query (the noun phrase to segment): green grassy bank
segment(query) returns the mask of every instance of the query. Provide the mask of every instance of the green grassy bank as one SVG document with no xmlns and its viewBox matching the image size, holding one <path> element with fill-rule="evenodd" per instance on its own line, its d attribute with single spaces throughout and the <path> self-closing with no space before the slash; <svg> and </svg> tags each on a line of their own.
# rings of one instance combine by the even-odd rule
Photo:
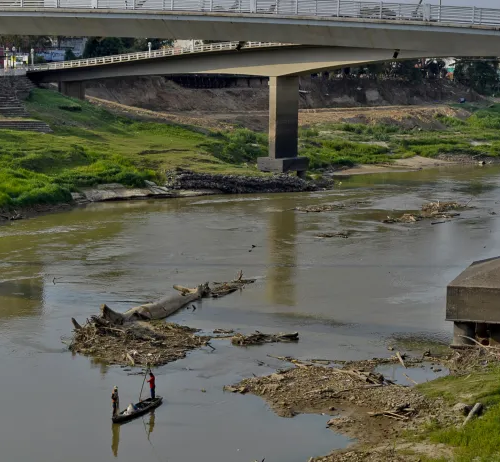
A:
<svg viewBox="0 0 500 462">
<path fill-rule="evenodd" d="M 384 162 L 390 162 L 398 158 L 406 158 L 418 155 L 431 158 L 441 155 L 460 155 L 498 157 L 500 153 L 500 104 L 494 104 L 487 107 L 481 107 L 469 105 L 459 107 L 471 112 L 470 116 L 465 118 L 451 117 L 440 113 L 435 116 L 435 128 L 426 129 L 416 126 L 411 129 L 403 128 L 403 124 L 382 124 L 370 125 L 357 123 L 321 124 L 301 131 L 302 154 L 311 159 L 311 168 L 323 168 L 333 165 L 374 164 Z"/>
<path fill-rule="evenodd" d="M 146 179 L 161 181 L 165 171 L 177 167 L 181 167 L 197 171 L 217 173 L 256 173 L 255 168 L 224 160 L 234 151 L 234 157 L 244 160 L 257 155 L 264 155 L 264 138 L 261 146 L 256 140 L 259 135 L 243 130 L 226 135 L 199 130 L 194 128 L 158 123 L 136 121 L 118 116 L 88 103 L 69 99 L 56 92 L 36 89 L 26 103 L 27 108 L 33 117 L 47 122 L 54 131 L 50 134 L 28 132 L 0 130 L 0 207 L 13 206 L 27 206 L 40 203 L 56 203 L 70 201 L 72 192 L 87 186 L 115 182 L 130 186 L 142 186 Z"/>
<path fill-rule="evenodd" d="M 482 417 L 471 420 L 465 427 L 443 426 L 436 422 L 431 422 L 424 430 L 420 438 L 435 443 L 441 443 L 453 449 L 453 462 L 491 462 L 500 461 L 500 366 L 496 365 L 488 367 L 482 371 L 456 376 L 450 376 L 419 385 L 418 389 L 425 395 L 432 398 L 442 397 L 451 406 L 460 402 L 471 405 L 480 402 L 486 407 Z M 425 461 L 440 462 L 450 461 L 450 457 L 439 457 L 435 458 L 426 458 Z"/>
<path fill-rule="evenodd" d="M 53 130 L 52 134 L 0 130 L 0 208 L 70 201 L 72 192 L 85 187 L 104 183 L 117 182 L 129 186 L 141 186 L 147 178 L 161 183 L 166 171 L 176 167 L 212 173 L 259 174 L 255 166 L 257 157 L 267 155 L 267 135 L 239 128 L 223 133 L 197 128 L 134 120 L 113 114 L 92 104 L 67 98 L 56 92 L 36 89 L 25 104 L 33 117 L 47 122 Z M 300 130 L 299 151 L 309 158 L 312 170 L 345 165 L 387 163 L 399 158 L 417 155 L 432 157 L 442 154 L 456 154 L 498 156 L 500 152 L 500 104 L 483 109 L 468 107 L 472 115 L 465 120 L 441 115 L 437 116 L 438 130 L 407 129 L 398 125 L 324 124 Z"/>
</svg>

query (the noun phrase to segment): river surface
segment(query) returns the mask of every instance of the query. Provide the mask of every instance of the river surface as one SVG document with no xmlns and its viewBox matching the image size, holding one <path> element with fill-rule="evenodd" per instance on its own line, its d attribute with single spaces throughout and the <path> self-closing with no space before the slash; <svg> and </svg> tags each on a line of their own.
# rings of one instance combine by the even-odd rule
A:
<svg viewBox="0 0 500 462">
<path fill-rule="evenodd" d="M 500 168 L 463 168 L 347 178 L 331 192 L 251 196 L 219 196 L 150 202 L 107 203 L 17 222 L 0 228 L 0 459 L 4 462 L 87 462 L 91 461 L 248 462 L 265 458 L 266 462 L 302 462 L 348 444 L 350 440 L 325 428 L 327 416 L 303 415 L 290 419 L 279 418 L 257 397 L 223 393 L 222 387 L 254 374 L 267 374 L 284 365 L 266 354 L 305 358 L 362 359 L 388 355 L 387 346 L 395 336 L 418 336 L 445 341 L 450 340 L 451 324 L 444 322 L 445 286 L 472 261 L 498 255 L 500 248 Z M 68 352 L 61 340 L 71 334 L 71 316 L 83 322 L 104 303 L 119 310 L 162 296 L 176 283 L 188 286 L 233 278 L 241 268 L 248 277 L 257 277 L 257 283 L 222 299 L 204 300 L 195 311 L 183 310 L 171 319 L 200 329 L 227 328 L 248 332 L 300 331 L 299 344 L 273 344 L 246 349 L 231 346 L 227 341 L 215 341 L 216 350 L 201 350 L 157 370 L 157 391 L 166 401 L 154 414 L 117 428 L 110 423 L 110 396 L 113 385 L 119 386 L 122 407 L 137 399 L 142 382 L 141 376 L 130 376 L 121 368 L 101 365 Z M 411 225 L 383 225 L 380 220 L 390 214 L 400 215 L 404 209 L 417 209 L 426 200 L 467 200 L 475 207 L 449 223 L 432 225 L 428 220 Z M 300 213 L 289 210 L 298 205 L 330 203 L 337 201 L 355 205 L 339 211 L 324 213 Z M 351 238 L 318 239 L 316 233 L 355 230 Z"/>
</svg>

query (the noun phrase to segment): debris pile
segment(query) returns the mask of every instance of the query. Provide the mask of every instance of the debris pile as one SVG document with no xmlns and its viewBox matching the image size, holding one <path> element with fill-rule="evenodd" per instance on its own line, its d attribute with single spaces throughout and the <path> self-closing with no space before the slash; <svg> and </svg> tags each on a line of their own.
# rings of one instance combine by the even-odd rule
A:
<svg viewBox="0 0 500 462">
<path fill-rule="evenodd" d="M 423 219 L 424 218 L 420 215 L 413 214 L 409 213 L 404 213 L 401 217 L 397 218 L 388 216 L 387 218 L 383 220 L 383 223 L 389 223 L 387 224 L 398 223 L 414 223 Z"/>
<path fill-rule="evenodd" d="M 221 297 L 241 289 L 247 284 L 253 283 L 255 279 L 244 279 L 241 270 L 234 281 L 215 283 L 210 287 L 209 283 L 201 284 L 196 288 L 190 288 L 174 285 L 179 294 L 164 298 L 156 302 L 144 304 L 130 309 L 123 313 L 117 312 L 102 304 L 100 316 L 92 316 L 83 327 L 73 318 L 74 336 L 70 345 L 71 351 L 95 357 L 110 364 L 151 365 L 160 365 L 184 357 L 188 350 L 206 345 L 210 346 L 208 337 L 202 337 L 195 335 L 196 330 L 170 323 L 158 322 L 176 312 L 180 309 L 204 297 Z"/>
<path fill-rule="evenodd" d="M 316 235 L 316 237 L 323 238 L 328 238 L 337 237 L 344 238 L 348 238 L 353 234 L 352 231 L 346 230 L 348 231 L 343 231 L 331 233 L 320 233 Z"/>
<path fill-rule="evenodd" d="M 450 219 L 461 215 L 459 213 L 454 211 L 467 209 L 469 204 L 461 204 L 457 202 L 441 202 L 430 202 L 422 205 L 420 213 L 412 213 L 408 212 L 399 217 L 393 217 L 389 216 L 381 222 L 385 223 L 414 223 L 426 219 Z"/>
<path fill-rule="evenodd" d="M 345 204 L 340 204 L 335 204 L 312 205 L 307 206 L 303 207 L 304 206 L 298 206 L 293 209 L 296 211 L 308 213 L 314 212 L 314 213 L 334 211 L 345 208 Z"/>
<path fill-rule="evenodd" d="M 159 322 L 146 323 L 140 322 L 121 326 L 117 326 L 98 316 L 93 316 L 85 325 L 79 326 L 74 320 L 75 334 L 69 348 L 72 352 L 94 357 L 109 364 L 115 364 L 135 366 L 142 365 L 159 366 L 185 357 L 188 351 L 207 345 L 210 338 L 196 335 L 197 330 L 171 323 Z"/>
<path fill-rule="evenodd" d="M 264 334 L 258 331 L 254 333 L 246 335 L 238 333 L 232 337 L 231 341 L 233 345 L 244 346 L 255 345 L 259 345 L 267 343 L 282 342 L 297 342 L 299 339 L 299 332 L 290 333 Z"/>
<path fill-rule="evenodd" d="M 402 420 L 417 414 L 427 404 L 423 396 L 410 387 L 397 385 L 379 373 L 360 368 L 342 368 L 321 366 L 285 357 L 275 357 L 279 359 L 290 362 L 297 367 L 262 377 L 247 378 L 233 387 L 239 392 L 250 392 L 266 399 L 278 414 L 284 416 L 292 416 L 298 412 L 311 411 L 326 412 L 336 408 L 340 404 L 361 407 L 377 415 L 385 415 L 389 412 L 398 414 Z"/>
<path fill-rule="evenodd" d="M 467 208 L 468 204 L 461 204 L 457 202 L 453 201 L 447 202 L 442 202 L 438 201 L 436 202 L 430 202 L 422 205 L 421 209 L 424 214 L 428 214 L 434 216 L 447 212 L 455 210 L 461 210 Z"/>
</svg>

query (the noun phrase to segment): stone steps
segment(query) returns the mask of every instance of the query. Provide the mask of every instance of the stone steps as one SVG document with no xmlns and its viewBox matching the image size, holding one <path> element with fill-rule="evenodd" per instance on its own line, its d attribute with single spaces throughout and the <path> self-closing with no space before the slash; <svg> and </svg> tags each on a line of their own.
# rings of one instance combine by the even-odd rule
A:
<svg viewBox="0 0 500 462">
<path fill-rule="evenodd" d="M 32 131 L 44 133 L 48 133 L 52 132 L 49 126 L 45 123 L 41 121 L 29 120 L 30 116 L 23 105 L 22 101 L 28 97 L 31 91 L 35 87 L 31 81 L 25 76 L 8 76 L 0 78 L 0 129 L 4 129 L 22 131 Z"/>
<path fill-rule="evenodd" d="M 5 130 L 28 131 L 31 131 L 44 133 L 48 133 L 52 132 L 49 126 L 45 123 L 41 121 L 19 120 L 10 120 L 0 119 L 0 130 L 4 129 Z"/>
<path fill-rule="evenodd" d="M 29 115 L 25 109 L 21 106 L 15 106 L 11 107 L 7 106 L 3 106 L 0 102 L 0 115 L 4 117 L 10 117 L 14 118 L 21 117 L 29 117 Z"/>
</svg>

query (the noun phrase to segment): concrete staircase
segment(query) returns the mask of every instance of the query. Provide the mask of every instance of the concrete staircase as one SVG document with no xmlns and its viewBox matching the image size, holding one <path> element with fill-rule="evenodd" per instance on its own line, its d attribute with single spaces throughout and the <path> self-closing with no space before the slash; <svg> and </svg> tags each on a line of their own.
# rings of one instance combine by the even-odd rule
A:
<svg viewBox="0 0 500 462">
<path fill-rule="evenodd" d="M 20 131 L 33 131 L 43 133 L 51 133 L 52 131 L 48 125 L 44 122 L 35 120 L 18 120 L 0 119 L 0 129 Z"/>
<path fill-rule="evenodd" d="M 29 115 L 20 101 L 15 95 L 8 95 L 0 94 L 0 116 L 13 118 L 16 117 L 29 117 Z"/>
<path fill-rule="evenodd" d="M 29 115 L 21 101 L 27 98 L 34 87 L 33 83 L 25 76 L 5 76 L 0 78 L 0 130 L 5 129 L 23 131 L 33 131 L 47 133 L 52 131 L 46 123 L 39 121 L 29 119 Z"/>
</svg>

